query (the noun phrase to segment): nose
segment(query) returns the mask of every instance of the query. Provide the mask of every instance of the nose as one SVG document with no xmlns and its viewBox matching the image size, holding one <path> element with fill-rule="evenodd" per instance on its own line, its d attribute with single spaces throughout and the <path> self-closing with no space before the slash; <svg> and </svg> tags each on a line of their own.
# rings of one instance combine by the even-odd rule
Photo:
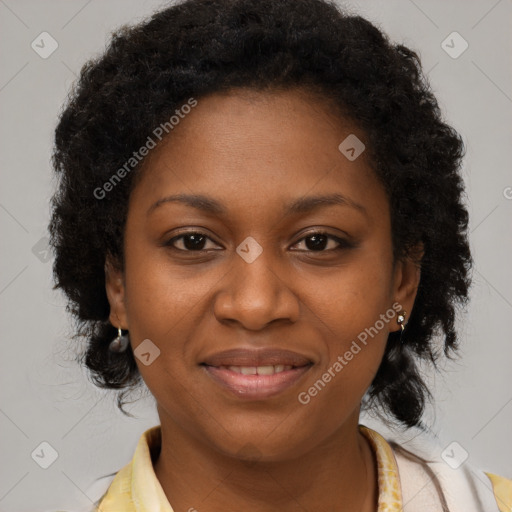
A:
<svg viewBox="0 0 512 512">
<path fill-rule="evenodd" d="M 230 271 L 221 282 L 222 289 L 215 295 L 214 314 L 220 323 L 237 322 L 248 330 L 260 330 L 272 322 L 283 321 L 293 323 L 298 320 L 300 309 L 300 303 L 298 297 L 290 288 L 284 276 L 280 275 L 276 265 L 271 266 L 270 259 L 265 256 L 265 250 L 255 261 L 248 263 L 238 256 L 234 254 L 235 262 Z"/>
</svg>

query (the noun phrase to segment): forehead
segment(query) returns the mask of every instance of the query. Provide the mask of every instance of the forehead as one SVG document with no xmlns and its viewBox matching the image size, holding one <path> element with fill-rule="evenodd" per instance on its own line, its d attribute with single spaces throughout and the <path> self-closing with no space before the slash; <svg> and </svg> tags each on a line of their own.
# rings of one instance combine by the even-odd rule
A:
<svg viewBox="0 0 512 512">
<path fill-rule="evenodd" d="M 348 159 L 339 148 L 341 143 L 351 137 L 363 142 L 366 136 L 359 128 L 334 111 L 330 102 L 301 90 L 262 92 L 241 89 L 229 92 L 212 94 L 198 99 L 197 104 L 147 157 L 143 165 L 141 177 L 133 193 L 133 201 L 143 202 L 148 206 L 167 194 L 194 193 L 216 196 L 233 205 L 244 200 L 245 204 L 282 202 L 312 192 L 317 194 L 340 193 L 359 203 L 366 197 L 379 191 L 379 183 L 370 168 L 364 151 L 354 160 Z"/>
</svg>

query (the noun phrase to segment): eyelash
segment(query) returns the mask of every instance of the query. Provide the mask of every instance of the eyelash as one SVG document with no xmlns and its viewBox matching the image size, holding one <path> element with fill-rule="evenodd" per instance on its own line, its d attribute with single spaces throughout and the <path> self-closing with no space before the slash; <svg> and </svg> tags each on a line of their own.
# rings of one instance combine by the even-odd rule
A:
<svg viewBox="0 0 512 512">
<path fill-rule="evenodd" d="M 329 239 L 333 240 L 339 244 L 339 246 L 333 249 L 316 251 L 312 250 L 302 250 L 297 252 L 318 253 L 328 253 L 353 247 L 353 245 L 346 240 L 335 236 L 323 231 L 314 231 L 316 232 L 309 233 L 294 244 L 295 245 L 311 237 L 320 235 L 325 236 Z M 187 236 L 192 235 L 200 235 L 212 241 L 211 238 L 204 233 L 199 231 L 192 231 L 183 233 L 168 240 L 164 245 L 176 251 L 192 253 L 200 253 L 207 252 L 208 249 L 193 250 L 179 249 L 174 246 L 174 242 Z"/>
</svg>

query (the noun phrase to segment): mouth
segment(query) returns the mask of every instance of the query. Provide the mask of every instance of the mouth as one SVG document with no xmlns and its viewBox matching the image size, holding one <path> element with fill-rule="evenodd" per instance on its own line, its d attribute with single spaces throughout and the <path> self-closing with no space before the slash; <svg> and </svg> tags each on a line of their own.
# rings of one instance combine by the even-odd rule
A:
<svg viewBox="0 0 512 512">
<path fill-rule="evenodd" d="M 314 364 L 312 360 L 299 354 L 285 350 L 268 349 L 252 350 L 236 349 L 215 354 L 200 364 L 212 380 L 231 395 L 241 399 L 260 400 L 266 399 L 284 392 L 294 386 Z"/>
</svg>

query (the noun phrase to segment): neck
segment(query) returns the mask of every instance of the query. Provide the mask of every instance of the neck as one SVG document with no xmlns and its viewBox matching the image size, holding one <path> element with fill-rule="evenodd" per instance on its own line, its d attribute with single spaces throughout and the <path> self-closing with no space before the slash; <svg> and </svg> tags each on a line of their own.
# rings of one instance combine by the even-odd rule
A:
<svg viewBox="0 0 512 512">
<path fill-rule="evenodd" d="M 356 418 L 346 424 L 313 450 L 297 457 L 278 461 L 244 460 L 223 454 L 195 438 L 171 421 L 161 421 L 162 437 L 161 451 L 154 465 L 156 475 L 173 510 L 209 512 L 248 509 L 255 512 L 274 512 L 278 506 L 281 512 L 311 510 L 326 510 L 372 512 L 377 511 L 377 470 L 372 451 L 367 441 L 359 431 Z"/>
</svg>

